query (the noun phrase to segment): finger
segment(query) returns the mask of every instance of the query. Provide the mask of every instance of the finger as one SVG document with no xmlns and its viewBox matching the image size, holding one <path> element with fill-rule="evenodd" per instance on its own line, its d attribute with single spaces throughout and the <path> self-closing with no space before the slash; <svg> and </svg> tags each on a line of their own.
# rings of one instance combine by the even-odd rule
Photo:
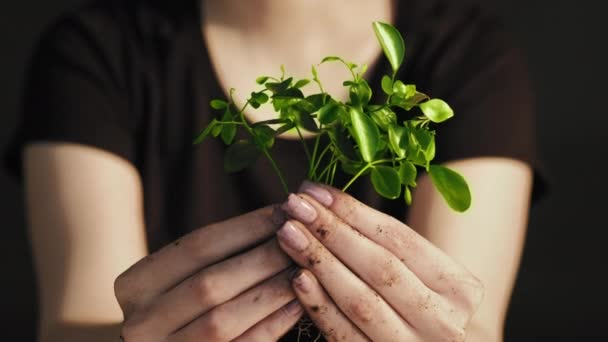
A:
<svg viewBox="0 0 608 342">
<path fill-rule="evenodd" d="M 374 291 L 354 274 L 322 245 L 316 238 L 296 221 L 288 220 L 277 233 L 280 245 L 292 259 L 302 267 L 307 268 L 312 271 L 329 295 L 344 314 L 367 336 L 375 341 L 392 341 L 417 340 L 411 327 Z"/>
<path fill-rule="evenodd" d="M 288 214 L 296 219 L 305 220 L 304 227 L 322 243 L 328 250 L 361 279 L 374 289 L 388 303 L 417 331 L 432 340 L 440 340 L 448 336 L 461 336 L 464 325 L 461 319 L 462 313 L 456 311 L 450 303 L 442 297 L 430 289 L 403 263 L 389 251 L 356 231 L 319 203 L 306 195 L 295 195 L 291 194 L 284 208 Z"/>
<path fill-rule="evenodd" d="M 248 330 L 242 335 L 232 341 L 234 342 L 260 342 L 275 341 L 288 332 L 298 321 L 304 311 L 299 301 L 294 300 L 261 321 Z"/>
<path fill-rule="evenodd" d="M 214 307 L 230 300 L 255 285 L 287 268 L 292 262 L 288 257 L 279 247 L 276 239 L 273 239 L 253 249 L 207 268 L 187 279 L 166 293 L 162 295 L 145 310 L 137 311 L 126 320 L 125 327 L 141 332 L 148 336 L 167 336 L 185 325 Z"/>
<path fill-rule="evenodd" d="M 230 301 L 218 306 L 195 320 L 182 329 L 171 335 L 166 341 L 170 342 L 213 341 L 229 341 L 239 336 L 259 322 L 294 299 L 295 295 L 290 285 L 289 272 L 283 271 L 259 285 L 247 291 Z"/>
<path fill-rule="evenodd" d="M 370 341 L 340 310 L 328 295 L 310 271 L 303 270 L 296 275 L 292 281 L 296 295 L 304 307 L 308 314 L 329 341 Z"/>
<path fill-rule="evenodd" d="M 481 301 L 483 294 L 481 282 L 465 268 L 415 231 L 397 219 L 365 205 L 349 195 L 334 188 L 325 185 L 309 182 L 304 182 L 300 189 L 301 192 L 308 194 L 333 212 L 341 219 L 371 240 L 384 247 L 406 264 L 409 269 L 421 279 L 424 284 L 436 292 L 450 299 L 465 312 L 473 312 Z"/>
<path fill-rule="evenodd" d="M 157 252 L 141 260 L 118 277 L 115 283 L 116 296 L 126 315 L 137 308 L 144 308 L 157 296 L 172 287 L 198 270 L 222 260 L 249 247 L 253 246 L 270 237 L 281 224 L 281 217 L 273 213 L 274 207 L 266 207 L 232 219 L 201 228 L 164 247 Z"/>
</svg>

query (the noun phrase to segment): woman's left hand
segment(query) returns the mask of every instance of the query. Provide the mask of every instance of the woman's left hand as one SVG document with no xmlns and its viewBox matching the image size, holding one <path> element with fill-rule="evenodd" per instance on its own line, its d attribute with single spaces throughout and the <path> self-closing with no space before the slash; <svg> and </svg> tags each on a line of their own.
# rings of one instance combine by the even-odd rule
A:
<svg viewBox="0 0 608 342">
<path fill-rule="evenodd" d="M 346 194 L 330 187 L 306 182 L 297 195 L 292 194 L 283 206 L 290 218 L 277 233 L 282 248 L 304 269 L 293 277 L 293 285 L 299 300 L 315 323 L 329 340 L 418 341 L 464 341 L 466 326 L 483 298 L 483 286 L 471 273 L 413 230 L 398 220 L 365 205 Z"/>
</svg>

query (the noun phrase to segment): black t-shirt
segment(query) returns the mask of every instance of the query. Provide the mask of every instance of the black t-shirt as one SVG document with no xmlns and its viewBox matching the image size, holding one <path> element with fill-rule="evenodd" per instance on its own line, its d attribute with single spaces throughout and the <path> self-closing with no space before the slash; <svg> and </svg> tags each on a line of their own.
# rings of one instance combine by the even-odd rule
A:
<svg viewBox="0 0 608 342">
<path fill-rule="evenodd" d="M 193 148 L 192 139 L 200 129 L 214 117 L 209 107 L 210 99 L 225 96 L 215 76 L 201 33 L 201 20 L 196 0 L 169 1 L 155 0 L 106 0 L 95 2 L 63 17 L 45 33 L 33 57 L 24 96 L 22 122 L 7 155 L 8 166 L 15 174 L 20 174 L 22 146 L 30 142 L 56 141 L 77 143 L 101 148 L 124 158 L 136 167 L 143 182 L 145 223 L 151 251 L 196 228 L 283 200 L 284 194 L 268 163 L 260 160 L 254 168 L 235 174 L 226 174 L 222 167 L 225 147 L 221 141 L 215 139 Z M 499 156 L 519 159 L 530 164 L 538 171 L 535 137 L 535 108 L 529 78 L 523 56 L 497 18 L 483 11 L 480 5 L 468 2 L 444 0 L 422 0 L 418 1 L 398 1 L 396 25 L 406 39 L 408 55 L 398 78 L 417 84 L 418 88 L 449 103 L 455 111 L 456 117 L 437 127 L 437 162 L 480 156 Z M 305 176 L 306 161 L 298 142 L 279 139 L 273 149 L 281 168 L 285 170 L 290 188 L 294 190 Z M 406 208 L 402 201 L 386 201 L 376 195 L 368 181 L 361 181 L 351 190 L 356 196 L 370 205 L 401 219 L 405 218 Z M 387 62 L 380 62 L 368 79 L 375 90 L 379 88 L 380 76 L 390 70 Z M 539 178 L 535 177 L 535 193 L 540 189 Z"/>
</svg>

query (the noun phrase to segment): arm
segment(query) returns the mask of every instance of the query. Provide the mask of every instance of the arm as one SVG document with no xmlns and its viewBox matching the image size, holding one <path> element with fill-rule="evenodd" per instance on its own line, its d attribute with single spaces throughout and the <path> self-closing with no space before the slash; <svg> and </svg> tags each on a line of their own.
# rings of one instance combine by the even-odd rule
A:
<svg viewBox="0 0 608 342">
<path fill-rule="evenodd" d="M 113 285 L 115 278 L 131 264 L 146 255 L 146 250 L 142 210 L 142 191 L 138 173 L 127 161 L 101 150 L 74 144 L 33 144 L 26 148 L 24 154 L 26 195 L 29 227 L 40 293 L 41 310 L 39 336 L 40 341 L 110 341 L 118 336 L 119 324 L 122 320 L 122 313 L 115 299 Z"/>
<path fill-rule="evenodd" d="M 142 191 L 137 171 L 126 161 L 111 154 L 91 147 L 69 144 L 37 144 L 27 148 L 25 155 L 27 197 L 31 235 L 40 290 L 42 311 L 39 340 L 68 342 L 85 341 L 117 341 L 120 335 L 125 342 L 154 341 L 227 341 L 265 341 L 278 339 L 301 317 L 302 310 L 291 288 L 288 277 L 291 262 L 271 237 L 282 217 L 268 207 L 198 229 L 147 257 L 142 209 Z"/>
<path fill-rule="evenodd" d="M 470 209 L 464 214 L 458 214 L 449 209 L 440 196 L 433 188 L 427 175 L 423 176 L 419 181 L 411 210 L 408 224 L 422 235 L 472 272 L 485 285 L 485 297 L 468 327 L 468 341 L 502 341 L 504 319 L 519 263 L 527 224 L 532 178 L 532 173 L 530 167 L 519 161 L 501 158 L 476 158 L 449 163 L 449 166 L 462 173 L 471 187 L 473 201 Z"/>
</svg>

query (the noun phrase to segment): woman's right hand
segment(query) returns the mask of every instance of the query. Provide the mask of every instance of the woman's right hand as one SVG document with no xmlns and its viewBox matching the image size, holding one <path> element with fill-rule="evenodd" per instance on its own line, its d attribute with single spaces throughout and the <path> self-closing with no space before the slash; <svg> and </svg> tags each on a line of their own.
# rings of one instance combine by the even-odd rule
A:
<svg viewBox="0 0 608 342">
<path fill-rule="evenodd" d="M 278 211 L 273 212 L 273 207 L 267 207 L 253 212 L 199 229 L 139 261 L 118 277 L 115 282 L 115 293 L 125 317 L 121 337 L 125 342 L 152 341 L 180 342 L 185 341 L 262 341 L 277 340 L 297 322 L 303 311 L 292 290 L 288 273 L 292 262 L 281 250 L 273 237 L 283 220 Z"/>
</svg>

